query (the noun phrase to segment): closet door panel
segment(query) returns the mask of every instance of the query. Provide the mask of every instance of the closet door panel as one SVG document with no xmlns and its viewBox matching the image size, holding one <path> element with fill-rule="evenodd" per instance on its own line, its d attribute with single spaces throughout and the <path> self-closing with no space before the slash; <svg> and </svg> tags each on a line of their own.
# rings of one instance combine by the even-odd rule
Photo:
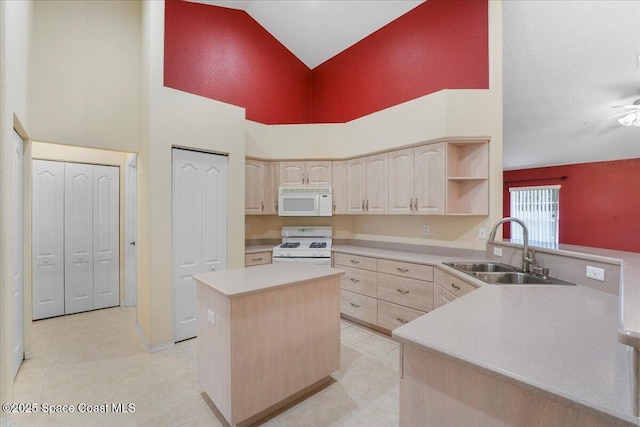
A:
<svg viewBox="0 0 640 427">
<path fill-rule="evenodd" d="M 94 191 L 93 166 L 84 164 L 66 163 L 65 168 L 65 260 L 65 315 L 94 309 L 93 266 L 94 268 L 93 251 L 93 195 Z"/>
<path fill-rule="evenodd" d="M 60 162 L 33 160 L 32 167 L 32 184 L 33 188 L 32 203 L 32 226 L 33 316 L 34 320 L 57 316 L 64 314 L 64 212 L 65 164 Z"/>
<path fill-rule="evenodd" d="M 213 271 L 226 270 L 227 260 L 227 157 L 203 153 L 203 191 L 202 195 L 204 216 L 203 215 L 202 248 L 204 271 Z"/>
<path fill-rule="evenodd" d="M 13 378 L 15 378 L 23 360 L 24 350 L 23 334 L 24 328 L 23 269 L 23 227 L 24 209 L 23 205 L 24 193 L 23 166 L 23 141 L 19 135 L 14 130 L 12 151 L 13 169 L 13 182 L 12 188 L 14 199 L 13 221 L 14 221 L 12 229 L 13 235 L 13 266 L 12 270 L 13 286 L 14 313 L 13 322 L 14 329 L 13 356 Z"/>
<path fill-rule="evenodd" d="M 200 162 L 199 153 L 183 150 L 173 149 L 172 199 L 173 280 L 174 336 L 174 342 L 190 338 L 196 335 L 197 331 L 196 316 L 196 285 L 191 276 L 205 271 L 202 264 L 202 251 L 203 243 L 202 228 L 203 224 L 202 173 L 203 166 Z"/>
<path fill-rule="evenodd" d="M 111 166 L 96 166 L 94 168 L 94 186 L 93 209 L 94 239 L 93 243 L 94 255 L 93 279 L 94 283 L 94 308 L 97 309 L 119 305 L 119 189 L 119 168 Z"/>
</svg>

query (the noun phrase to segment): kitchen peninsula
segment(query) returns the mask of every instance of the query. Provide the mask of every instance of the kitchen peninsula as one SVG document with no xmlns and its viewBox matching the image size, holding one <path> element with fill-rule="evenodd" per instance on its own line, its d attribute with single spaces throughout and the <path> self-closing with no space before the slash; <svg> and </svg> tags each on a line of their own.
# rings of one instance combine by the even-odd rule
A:
<svg viewBox="0 0 640 427">
<path fill-rule="evenodd" d="M 228 422 L 232 425 L 250 424 L 291 401 L 324 384 L 332 373 L 340 368 L 340 338 L 339 277 L 344 272 L 329 267 L 295 263 L 265 265 L 194 275 L 197 285 L 198 347 L 198 379 L 201 390 L 205 392 Z"/>
</svg>

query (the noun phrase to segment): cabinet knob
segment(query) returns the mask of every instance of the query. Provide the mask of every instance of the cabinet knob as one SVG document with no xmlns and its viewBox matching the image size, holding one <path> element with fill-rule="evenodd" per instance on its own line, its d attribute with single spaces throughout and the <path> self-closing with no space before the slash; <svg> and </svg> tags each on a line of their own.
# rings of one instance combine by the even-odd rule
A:
<svg viewBox="0 0 640 427">
<path fill-rule="evenodd" d="M 216 269 L 216 267 L 215 266 L 211 266 L 210 269 L 211 271 L 215 271 Z"/>
</svg>

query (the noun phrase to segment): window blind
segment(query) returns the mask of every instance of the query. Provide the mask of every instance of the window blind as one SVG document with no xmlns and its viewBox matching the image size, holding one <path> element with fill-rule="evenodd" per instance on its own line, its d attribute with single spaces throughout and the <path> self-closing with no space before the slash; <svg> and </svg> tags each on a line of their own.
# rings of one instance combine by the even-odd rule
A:
<svg viewBox="0 0 640 427">
<path fill-rule="evenodd" d="M 529 232 L 529 244 L 542 247 L 558 247 L 559 201 L 560 184 L 550 186 L 520 187 L 510 188 L 510 216 L 518 218 L 526 224 Z M 511 221 L 511 241 L 515 243 L 523 243 L 522 228 L 519 224 Z"/>
</svg>

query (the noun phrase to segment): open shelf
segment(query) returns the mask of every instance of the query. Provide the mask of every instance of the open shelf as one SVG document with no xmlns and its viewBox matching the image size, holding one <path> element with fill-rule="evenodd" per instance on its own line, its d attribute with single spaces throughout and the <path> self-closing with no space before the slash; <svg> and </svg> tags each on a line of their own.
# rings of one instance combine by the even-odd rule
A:
<svg viewBox="0 0 640 427">
<path fill-rule="evenodd" d="M 482 141 L 464 142 L 448 141 L 447 146 L 447 215 L 488 215 L 489 188 L 488 183 L 488 141 Z"/>
</svg>

